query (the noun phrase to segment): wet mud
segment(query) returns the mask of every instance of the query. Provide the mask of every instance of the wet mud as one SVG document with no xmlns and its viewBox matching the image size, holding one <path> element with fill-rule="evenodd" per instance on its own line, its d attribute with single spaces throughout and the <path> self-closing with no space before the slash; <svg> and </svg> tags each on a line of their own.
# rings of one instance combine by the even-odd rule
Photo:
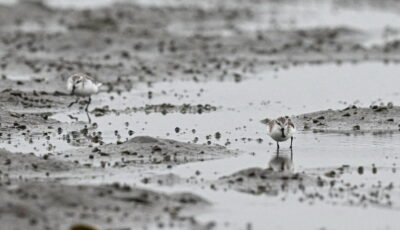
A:
<svg viewBox="0 0 400 230">
<path fill-rule="evenodd" d="M 134 188 L 124 185 L 117 184 L 98 186 L 68 186 L 57 183 L 27 182 L 2 182 L 0 193 L 0 208 L 2 229 L 64 229 L 79 225 L 86 226 L 91 229 L 99 228 L 106 229 L 124 229 L 163 228 L 186 229 L 208 229 L 208 225 L 198 223 L 187 214 L 203 210 L 210 205 L 207 201 L 197 196 L 188 193 L 164 194 L 144 189 Z"/>
<path fill-rule="evenodd" d="M 0 6 L 0 229 L 264 229 L 268 227 L 276 229 L 358 229 L 361 223 L 348 224 L 349 217 L 360 221 L 359 216 L 399 215 L 399 186 L 395 179 L 398 171 L 400 147 L 396 141 L 400 126 L 398 91 L 376 96 L 382 101 L 395 99 L 393 103 L 372 103 L 368 94 L 361 105 L 349 105 L 354 98 L 346 98 L 344 109 L 316 107 L 314 98 L 296 102 L 296 96 L 279 98 L 274 96 L 288 93 L 283 89 L 270 89 L 260 103 L 255 99 L 241 101 L 253 93 L 247 84 L 259 76 L 262 80 L 257 85 L 284 85 L 298 94 L 307 92 L 293 90 L 318 83 L 298 80 L 295 86 L 284 78 L 285 71 L 304 66 L 313 67 L 335 63 L 337 67 L 350 63 L 384 63 L 382 68 L 392 68 L 398 65 L 400 48 L 397 12 L 400 3 L 392 1 L 327 1 L 328 7 L 312 0 L 290 1 L 222 1 L 217 4 L 211 1 L 185 3 L 181 1 L 157 2 L 130 1 L 86 8 L 64 8 L 51 1 L 28 0 Z M 291 116 L 299 132 L 295 136 L 294 155 L 275 153 L 275 144 L 267 137 L 265 127 L 256 122 L 271 114 Z M 88 114 L 83 111 L 89 98 L 81 98 L 77 106 L 68 107 L 76 98 L 68 94 L 65 84 L 68 75 L 78 72 L 87 73 L 103 83 L 100 94 L 94 96 Z M 330 219 L 317 226 L 296 219 L 297 213 L 288 212 L 297 209 L 313 216 L 326 209 Z M 364 11 L 357 11 L 360 5 L 379 17 L 368 28 Z M 365 229 L 382 229 L 381 218 L 370 218 L 371 222 Z M 391 218 L 387 229 L 398 226 L 397 218 Z M 321 72 L 322 77 L 337 77 L 330 70 Z M 268 213 L 267 218 L 256 218 L 258 213 Z M 273 223 L 283 217 L 295 220 Z M 337 215 L 339 209 L 344 210 L 344 216 Z M 90 124 L 86 116 L 92 116 Z"/>
<path fill-rule="evenodd" d="M 356 106 L 350 106 L 340 110 L 331 110 L 321 111 L 299 115 L 294 118 L 295 122 L 297 123 L 300 130 L 311 130 L 315 132 L 327 132 L 350 133 L 373 133 L 377 134 L 399 132 L 400 130 L 400 116 L 399 118 L 400 107 L 395 106 L 391 103 L 384 105 L 372 105 L 368 108 L 359 108 Z"/>
</svg>

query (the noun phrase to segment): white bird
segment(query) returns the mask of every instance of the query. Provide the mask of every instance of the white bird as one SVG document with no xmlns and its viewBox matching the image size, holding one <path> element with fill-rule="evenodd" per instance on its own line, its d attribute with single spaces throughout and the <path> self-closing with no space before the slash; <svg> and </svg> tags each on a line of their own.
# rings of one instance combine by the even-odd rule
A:
<svg viewBox="0 0 400 230">
<path fill-rule="evenodd" d="M 279 118 L 272 120 L 267 119 L 260 121 L 263 123 L 268 125 L 268 133 L 271 138 L 277 142 L 277 149 L 279 149 L 279 142 L 283 142 L 288 140 L 289 138 L 291 141 L 290 148 L 292 148 L 293 140 L 293 136 L 296 131 L 294 125 L 290 119 L 291 118 L 285 117 L 279 117 Z"/>
<path fill-rule="evenodd" d="M 75 95 L 78 96 L 77 100 L 76 101 L 71 103 L 68 107 L 70 107 L 74 104 L 79 102 L 79 97 L 85 97 L 89 97 L 89 100 L 85 109 L 85 111 L 88 111 L 88 108 L 91 102 L 91 95 L 98 93 L 99 90 L 102 84 L 102 83 L 97 82 L 91 77 L 86 74 L 81 73 L 77 73 L 70 76 L 67 81 L 67 88 L 71 95 Z"/>
</svg>

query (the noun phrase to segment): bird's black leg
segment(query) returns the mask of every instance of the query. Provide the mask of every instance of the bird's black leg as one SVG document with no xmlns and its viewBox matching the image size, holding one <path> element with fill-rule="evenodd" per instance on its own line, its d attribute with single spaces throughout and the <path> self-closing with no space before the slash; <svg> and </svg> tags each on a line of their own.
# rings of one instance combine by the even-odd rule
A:
<svg viewBox="0 0 400 230">
<path fill-rule="evenodd" d="M 292 150 L 293 138 L 294 137 L 291 137 L 291 143 L 290 147 Z"/>
<path fill-rule="evenodd" d="M 290 149 L 291 153 L 290 159 L 293 161 L 293 149 L 292 148 Z"/>
<path fill-rule="evenodd" d="M 87 105 L 85 109 L 86 112 L 88 112 L 88 109 L 91 102 L 91 98 L 90 96 L 87 104 Z"/>
<path fill-rule="evenodd" d="M 78 121 L 78 118 L 71 115 L 68 115 L 69 118 L 74 120 L 77 121 Z"/>
<path fill-rule="evenodd" d="M 86 111 L 86 114 L 88 118 L 88 123 L 91 124 L 91 118 L 89 112 Z"/>
<path fill-rule="evenodd" d="M 71 91 L 71 96 L 75 94 L 76 85 L 74 84 L 73 83 L 73 87 Z"/>
<path fill-rule="evenodd" d="M 68 106 L 68 108 L 75 104 L 79 102 L 79 98 L 78 98 L 73 102 L 71 102 Z"/>
<path fill-rule="evenodd" d="M 277 149 L 279 150 L 280 147 L 278 142 L 276 142 L 277 144 Z"/>
</svg>

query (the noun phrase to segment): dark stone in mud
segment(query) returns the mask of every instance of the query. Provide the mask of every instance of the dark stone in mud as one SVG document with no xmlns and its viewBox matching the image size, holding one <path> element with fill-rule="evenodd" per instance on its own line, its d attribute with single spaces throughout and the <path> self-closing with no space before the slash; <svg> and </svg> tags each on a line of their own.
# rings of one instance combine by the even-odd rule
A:
<svg viewBox="0 0 400 230">
<path fill-rule="evenodd" d="M 299 115 L 292 118 L 299 130 L 311 130 L 319 132 L 357 133 L 370 133 L 381 134 L 399 131 L 400 117 L 400 106 L 387 105 L 389 106 L 372 106 L 369 108 L 359 108 L 355 106 L 351 106 L 341 110 L 329 110 L 321 111 Z M 324 117 L 324 119 L 317 119 L 320 117 Z"/>
<path fill-rule="evenodd" d="M 201 145 L 181 142 L 168 139 L 155 138 L 146 136 L 139 136 L 119 144 L 109 144 L 98 147 L 100 154 L 105 154 L 113 158 L 120 158 L 122 155 L 125 159 L 120 163 L 124 165 L 129 164 L 179 164 L 196 161 L 200 161 L 223 158 L 224 157 L 236 155 L 238 153 L 227 150 L 224 146 L 215 146 Z"/>
<path fill-rule="evenodd" d="M 79 225 L 74 225 L 69 229 L 72 230 L 99 230 L 99 229 L 95 227 L 90 225 L 78 224 Z"/>
<path fill-rule="evenodd" d="M 186 212 L 191 211 L 200 211 L 210 204 L 201 197 L 188 193 L 165 194 L 117 184 L 97 186 L 71 186 L 54 183 L 33 182 L 27 183 L 19 183 L 11 182 L 10 186 L 0 185 L 0 215 L 1 229 L 40 229 L 65 230 L 78 224 L 95 226 L 100 229 L 123 229 L 127 227 L 131 229 L 155 228 L 161 225 L 168 226 L 174 229 L 204 229 L 203 225 L 198 223 Z"/>
</svg>

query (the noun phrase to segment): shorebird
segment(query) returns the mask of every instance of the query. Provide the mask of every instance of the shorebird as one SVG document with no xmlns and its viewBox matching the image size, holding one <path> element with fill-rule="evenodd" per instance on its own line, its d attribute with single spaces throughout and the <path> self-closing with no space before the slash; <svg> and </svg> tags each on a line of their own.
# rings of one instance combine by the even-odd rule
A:
<svg viewBox="0 0 400 230">
<path fill-rule="evenodd" d="M 97 82 L 91 77 L 86 74 L 82 73 L 77 73 L 70 76 L 67 81 L 67 88 L 71 94 L 72 95 L 78 96 L 75 102 L 70 103 L 68 107 L 70 107 L 76 103 L 78 103 L 80 97 L 87 97 L 90 99 L 89 100 L 85 109 L 86 112 L 88 112 L 88 108 L 91 102 L 91 96 L 99 91 L 99 89 L 102 84 Z"/>
<path fill-rule="evenodd" d="M 268 133 L 271 138 L 277 142 L 277 149 L 279 149 L 279 142 L 283 142 L 288 140 L 289 138 L 291 141 L 290 148 L 292 148 L 293 142 L 293 135 L 296 131 L 294 125 L 290 119 L 291 118 L 285 117 L 280 117 L 278 118 L 273 120 L 265 119 L 261 121 L 262 123 L 267 124 L 268 128 Z"/>
</svg>

